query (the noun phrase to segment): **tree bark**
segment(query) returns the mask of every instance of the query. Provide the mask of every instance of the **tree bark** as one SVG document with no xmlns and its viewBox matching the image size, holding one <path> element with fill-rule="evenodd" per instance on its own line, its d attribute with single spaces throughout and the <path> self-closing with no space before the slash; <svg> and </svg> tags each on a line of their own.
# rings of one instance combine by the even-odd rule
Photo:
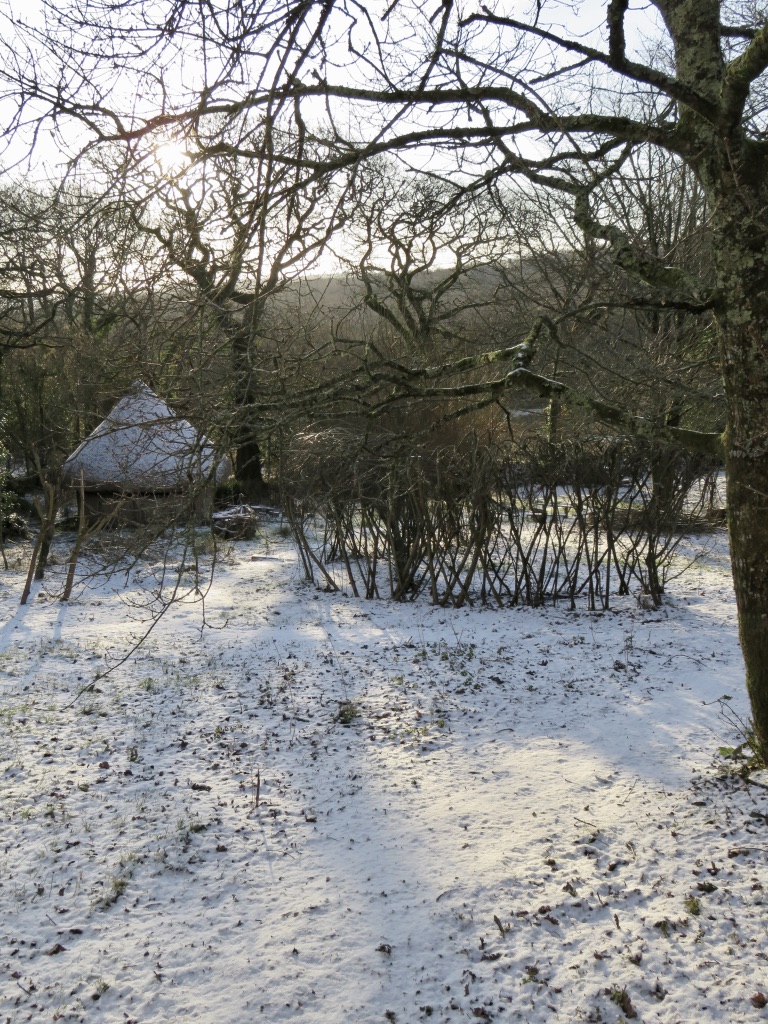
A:
<svg viewBox="0 0 768 1024">
<path fill-rule="evenodd" d="M 742 208 L 740 230 L 730 217 L 719 233 L 720 289 L 728 299 L 719 318 L 721 360 L 728 407 L 726 454 L 728 521 L 741 644 L 746 670 L 746 684 L 751 704 L 755 747 L 764 761 L 768 762 L 768 298 L 767 291 L 768 245 L 756 250 L 755 239 L 763 234 L 763 226 L 752 221 L 746 225 Z"/>
<path fill-rule="evenodd" d="M 236 479 L 243 496 L 250 501 L 263 501 L 266 496 L 266 487 L 263 477 L 263 457 L 259 437 L 258 397 L 256 383 L 256 369 L 254 362 L 256 347 L 256 335 L 264 314 L 265 304 L 263 297 L 255 297 L 250 306 L 244 313 L 242 321 L 234 326 L 230 317 L 227 325 L 231 332 L 231 351 L 234 376 L 235 419 L 234 430 Z"/>
<path fill-rule="evenodd" d="M 733 577 L 738 609 L 739 632 L 746 671 L 746 684 L 751 704 L 755 748 L 764 761 L 768 762 L 768 558 L 768 461 L 764 455 L 757 457 L 749 453 L 748 440 L 734 427 L 730 430 L 727 463 L 728 491 L 728 522 L 731 546 Z"/>
<path fill-rule="evenodd" d="M 235 467 L 238 486 L 248 500 L 262 500 L 265 495 L 261 447 L 258 438 L 257 400 L 252 362 L 252 347 L 249 328 L 245 327 L 236 333 L 232 341 L 232 353 L 235 377 Z"/>
</svg>

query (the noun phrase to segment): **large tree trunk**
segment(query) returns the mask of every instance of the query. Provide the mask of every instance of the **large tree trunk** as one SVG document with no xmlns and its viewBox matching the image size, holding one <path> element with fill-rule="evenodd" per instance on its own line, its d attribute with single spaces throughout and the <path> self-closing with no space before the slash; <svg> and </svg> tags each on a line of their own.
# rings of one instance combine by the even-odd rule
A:
<svg viewBox="0 0 768 1024">
<path fill-rule="evenodd" d="M 748 440 L 732 425 L 729 429 L 727 459 L 729 524 L 734 584 L 738 608 L 740 641 L 746 669 L 746 684 L 751 704 L 755 747 L 768 764 L 768 557 L 768 461 L 765 455 L 757 456 L 750 454 Z M 766 407 L 768 407 L 768 380 L 766 380 Z"/>
<path fill-rule="evenodd" d="M 726 450 L 726 464 L 728 485 L 728 519 L 731 547 L 733 577 L 738 609 L 740 638 L 746 671 L 746 684 L 751 703 L 755 743 L 763 759 L 768 763 L 768 556 L 768 454 L 765 447 L 768 437 L 768 361 L 765 357 L 766 342 L 763 336 L 759 380 L 757 376 L 758 360 L 754 360 L 751 371 L 746 372 L 744 356 L 757 355 L 759 337 L 766 328 L 743 329 L 740 350 L 733 353 L 732 365 L 727 375 L 730 408 Z"/>
<path fill-rule="evenodd" d="M 723 301 L 719 315 L 720 353 L 728 407 L 726 454 L 728 521 L 741 644 L 746 670 L 746 684 L 751 704 L 755 746 L 762 757 L 768 763 L 768 293 L 768 249 L 764 241 L 763 225 L 748 217 L 740 203 L 740 224 L 732 216 L 720 222 L 718 234 L 718 282 Z"/>
</svg>

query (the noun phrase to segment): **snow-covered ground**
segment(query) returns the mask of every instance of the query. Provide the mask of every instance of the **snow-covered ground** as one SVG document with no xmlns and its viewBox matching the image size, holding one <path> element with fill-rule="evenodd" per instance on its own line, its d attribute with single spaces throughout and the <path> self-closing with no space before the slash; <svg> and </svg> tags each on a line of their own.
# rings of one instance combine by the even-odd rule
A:
<svg viewBox="0 0 768 1024">
<path fill-rule="evenodd" d="M 394 605 L 321 592 L 302 581 L 291 543 L 275 534 L 233 547 L 202 604 L 175 605 L 131 660 L 87 688 L 142 632 L 141 586 L 117 575 L 64 604 L 53 598 L 62 578 L 53 571 L 24 608 L 18 605 L 25 567 L 19 563 L 0 577 L 0 1022 L 307 1022 L 528 1021 L 745 1022 L 768 1018 L 767 772 L 748 784 L 726 772 L 717 748 L 741 741 L 732 716 L 747 717 L 732 590 L 722 539 L 679 581 L 662 610 L 644 610 L 633 601 L 607 615 L 551 609 L 438 609 L 423 603 Z"/>
</svg>

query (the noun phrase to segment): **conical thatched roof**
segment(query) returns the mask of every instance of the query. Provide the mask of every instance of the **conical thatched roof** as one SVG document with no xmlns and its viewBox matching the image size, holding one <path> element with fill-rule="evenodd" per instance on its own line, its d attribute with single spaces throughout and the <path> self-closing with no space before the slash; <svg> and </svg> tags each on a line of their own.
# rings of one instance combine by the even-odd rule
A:
<svg viewBox="0 0 768 1024">
<path fill-rule="evenodd" d="M 210 443 L 187 421 L 176 416 L 165 402 L 138 380 L 126 396 L 118 402 L 106 418 L 63 464 L 63 478 L 66 483 L 80 486 L 81 478 L 87 490 L 139 492 L 177 491 L 206 480 L 220 482 L 230 474 L 229 460 L 218 456 Z"/>
</svg>

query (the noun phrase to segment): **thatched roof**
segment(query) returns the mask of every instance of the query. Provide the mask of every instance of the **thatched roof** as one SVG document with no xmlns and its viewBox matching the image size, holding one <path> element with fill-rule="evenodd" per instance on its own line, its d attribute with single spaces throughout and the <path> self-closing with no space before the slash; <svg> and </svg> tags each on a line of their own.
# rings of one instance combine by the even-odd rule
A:
<svg viewBox="0 0 768 1024">
<path fill-rule="evenodd" d="M 63 464 L 63 478 L 66 483 L 79 486 L 81 481 L 87 490 L 138 492 L 178 491 L 207 480 L 222 482 L 232 470 L 228 460 L 217 455 L 212 445 L 187 421 L 175 415 L 168 405 L 141 381 L 137 381 L 126 396 L 118 402 L 106 418 Z"/>
</svg>

